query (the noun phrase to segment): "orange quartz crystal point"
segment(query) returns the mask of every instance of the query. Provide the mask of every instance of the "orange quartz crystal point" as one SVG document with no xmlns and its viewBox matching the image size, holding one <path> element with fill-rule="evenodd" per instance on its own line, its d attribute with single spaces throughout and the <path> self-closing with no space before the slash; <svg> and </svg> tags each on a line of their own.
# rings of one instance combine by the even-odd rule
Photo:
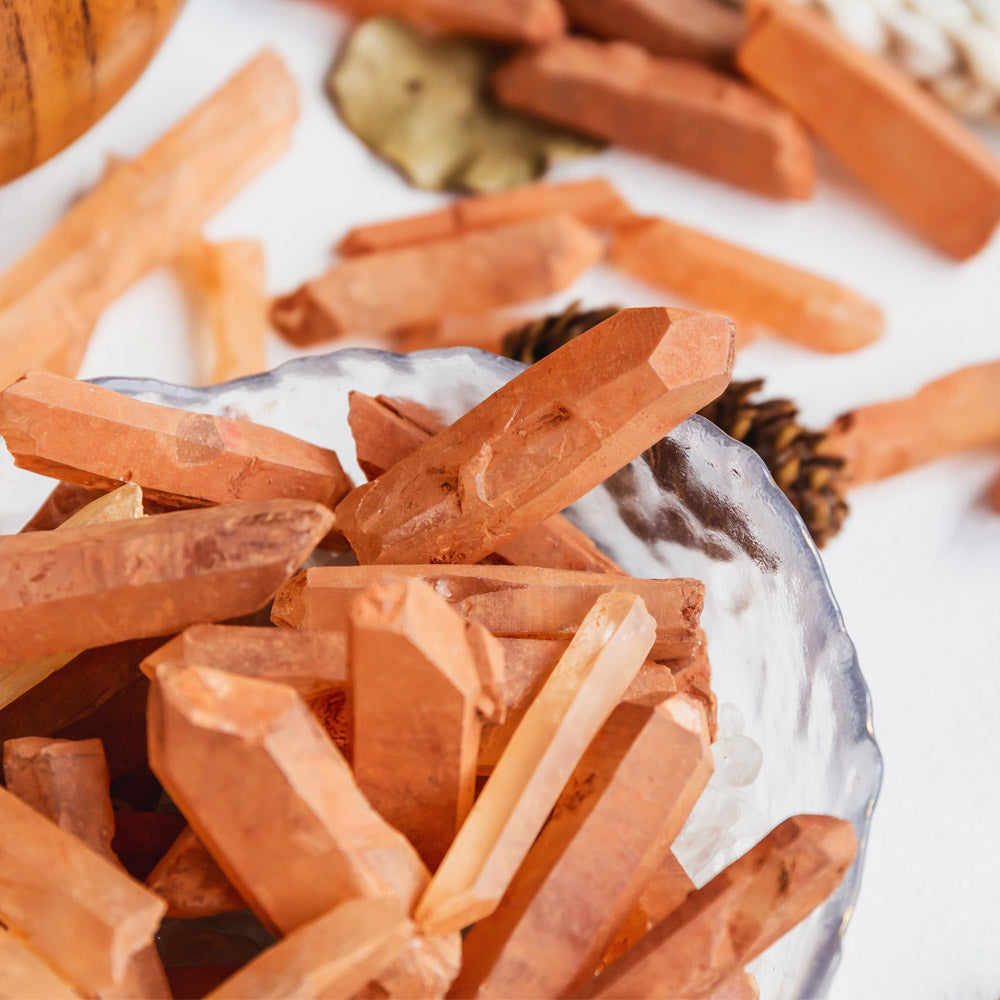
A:
<svg viewBox="0 0 1000 1000">
<path fill-rule="evenodd" d="M 437 867 L 473 804 L 481 722 L 477 707 L 482 694 L 479 676 L 466 637 L 465 621 L 433 589 L 419 579 L 389 578 L 371 584 L 352 600 L 348 616 L 353 771 L 359 787 L 382 817 L 409 839 L 431 871 Z"/>
<path fill-rule="evenodd" d="M 651 308 L 625 309 L 531 366 L 371 483 L 355 488 L 337 507 L 337 523 L 362 563 L 476 562 L 505 542 L 566 507 L 614 473 L 721 392 L 730 379 L 733 356 L 733 325 L 722 317 Z"/>
<path fill-rule="evenodd" d="M 26 737 L 4 741 L 3 747 L 3 766 L 6 788 L 38 812 L 109 860 L 117 860 L 110 847 L 114 831 L 114 815 L 109 791 L 110 779 L 102 743 L 99 739 L 71 740 Z"/>
<path fill-rule="evenodd" d="M 699 622 L 704 602 L 704 584 L 692 579 L 651 579 L 524 566 L 419 564 L 415 565 L 336 567 L 314 567 L 300 573 L 277 593 L 272 610 L 272 620 L 281 627 L 345 630 L 349 603 L 360 590 L 388 574 L 422 579 L 431 586 L 467 620 L 477 622 L 498 637 L 570 640 L 600 595 L 623 590 L 641 596 L 656 625 L 652 656 L 659 658 L 684 657 L 694 652 L 704 641 Z"/>
<path fill-rule="evenodd" d="M 579 762 L 547 823 L 525 859 L 495 913 L 477 923 L 463 940 L 463 968 L 449 995 L 453 997 L 564 997 L 590 979 L 618 928 L 634 906 L 644 884 L 655 871 L 713 771 L 706 720 L 698 703 L 680 694 L 651 706 L 625 702 L 616 707 Z"/>
<path fill-rule="evenodd" d="M 830 427 L 823 447 L 825 452 L 845 458 L 844 476 L 851 487 L 893 475 L 964 449 L 1000 444 L 1000 359 L 966 367 L 929 383 L 910 396 L 860 407 L 841 416 Z"/>
<path fill-rule="evenodd" d="M 227 878 L 191 828 L 186 827 L 146 879 L 146 885 L 167 903 L 167 916 L 186 919 L 204 917 L 246 909 L 247 903 Z"/>
<path fill-rule="evenodd" d="M 0 276 L 0 388 L 28 369 L 41 368 L 75 376 L 92 330 L 101 313 L 140 277 L 171 259 L 231 197 L 288 148 L 297 114 L 296 84 L 275 52 L 264 50 L 133 160 L 114 163 L 102 180 L 70 208 L 50 232 Z"/>
<path fill-rule="evenodd" d="M 139 400 L 101 387 L 44 372 L 30 372 L 0 393 L 0 432 L 19 467 L 89 487 L 111 489 L 128 480 L 139 484 L 147 496 L 178 507 L 279 498 L 312 500 L 331 507 L 352 487 L 333 452 L 281 432 L 249 421 L 194 413 Z"/>
<path fill-rule="evenodd" d="M 725 66 L 731 62 L 737 44 L 745 30 L 745 17 L 740 9 L 709 0 L 583 0 L 562 0 L 572 24 L 587 33 L 606 38 L 630 40 L 656 54 L 697 59 Z"/>
<path fill-rule="evenodd" d="M 654 640 L 655 624 L 638 596 L 616 592 L 599 597 L 522 720 L 415 910 L 415 922 L 429 934 L 461 929 L 495 911 L 582 754 L 636 674 Z"/>
<path fill-rule="evenodd" d="M 318 504 L 297 499 L 233 504 L 138 519 L 0 538 L 0 629 L 6 640 L 0 652 L 0 665 L 142 637 L 169 634 L 197 621 L 230 619 L 260 609 L 301 564 L 332 526 L 332 513 Z"/>
<path fill-rule="evenodd" d="M 755 84 L 785 105 L 863 182 L 929 242 L 955 259 L 965 259 L 982 249 L 1000 221 L 1000 159 L 944 105 L 889 62 L 854 45 L 819 12 L 794 3 L 769 0 L 749 5 L 749 29 L 738 51 L 738 66 Z"/>
<path fill-rule="evenodd" d="M 88 996 L 125 996 L 127 979 L 135 957 L 151 945 L 165 907 L 162 901 L 112 863 L 41 815 L 9 791 L 0 788 L 0 921 L 77 990 Z"/>
<path fill-rule="evenodd" d="M 356 444 L 359 464 L 369 479 L 373 479 L 409 454 L 441 427 L 423 427 L 409 416 L 394 409 L 387 401 L 352 392 L 349 396 L 349 421 Z M 508 564 L 617 573 L 624 572 L 615 562 L 601 552 L 589 537 L 559 513 L 528 528 L 518 536 L 500 544 L 490 558 Z"/>
<path fill-rule="evenodd" d="M 336 0 L 340 5 L 364 15 L 383 13 L 406 18 L 437 32 L 477 36 L 505 43 L 537 43 L 562 34 L 566 29 L 565 14 L 559 0 L 477 0 L 473 4 L 465 0 Z"/>
<path fill-rule="evenodd" d="M 642 47 L 626 42 L 602 42 L 572 35 L 519 53 L 499 68 L 493 79 L 493 91 L 503 104 L 575 130 L 684 166 L 759 194 L 781 199 L 810 197 L 814 188 L 815 166 L 809 138 L 794 116 L 763 94 L 736 80 L 690 60 L 652 56 Z"/>
<path fill-rule="evenodd" d="M 623 925 L 604 959 L 605 966 L 617 958 L 644 936 L 650 929 L 679 907 L 696 887 L 672 852 L 667 852 L 660 866 L 648 880 L 639 897 L 636 907 Z M 711 992 L 710 1000 L 757 1000 L 759 993 L 754 977 L 738 968 L 729 978 L 725 979 Z"/>
<path fill-rule="evenodd" d="M 720 985 L 819 905 L 835 890 L 856 856 L 857 842 L 851 823 L 829 816 L 801 815 L 786 820 L 702 888 L 695 891 L 634 946 L 576 994 L 582 997 L 617 997 L 650 998 L 667 996 L 710 997 L 718 991 Z"/>
<path fill-rule="evenodd" d="M 453 315 L 482 312 L 545 297 L 564 289 L 603 255 L 603 243 L 597 234 L 569 214 L 558 214 L 471 231 L 425 244 L 361 255 L 338 262 L 324 274 L 274 302 L 270 319 L 278 332 L 295 345 L 304 346 L 347 335 L 365 338 L 381 338 L 411 326 Z"/>
<path fill-rule="evenodd" d="M 83 995 L 76 990 L 62 977 L 55 972 L 44 960 L 13 934 L 0 927 L 0 997 L 15 999 L 32 997 L 50 1000 L 78 1000 Z"/>
<path fill-rule="evenodd" d="M 202 623 L 191 626 L 145 658 L 139 666 L 149 679 L 154 678 L 157 665 L 163 662 L 178 662 L 188 665 L 198 665 L 288 685 L 296 690 L 303 698 L 310 699 L 343 689 L 347 678 L 346 639 L 342 633 L 305 630 L 279 630 L 267 627 L 241 626 Z"/>
<path fill-rule="evenodd" d="M 813 349 L 833 353 L 851 351 L 866 346 L 882 334 L 884 322 L 880 307 L 847 287 L 747 249 L 662 218 L 637 218 L 616 230 L 612 254 L 613 262 L 629 274 L 678 294 L 698 304 L 770 330 L 785 339 Z"/>
<path fill-rule="evenodd" d="M 150 765 L 228 878 L 264 922 L 286 934 L 350 898 L 392 896 L 407 913 L 427 884 L 428 872 L 410 844 L 375 812 L 359 790 L 348 765 L 295 692 L 286 686 L 211 669 L 160 663 L 150 695 L 148 724 Z M 281 864 L 262 863 L 262 858 L 281 858 Z"/>
<path fill-rule="evenodd" d="M 386 898 L 360 898 L 343 902 L 315 920 L 296 929 L 276 944 L 266 949 L 208 994 L 205 1000 L 327 1000 L 334 997 L 351 997 L 358 993 L 402 953 L 415 931 L 396 901 Z"/>
<path fill-rule="evenodd" d="M 600 177 L 556 183 L 542 181 L 518 186 L 508 190 L 459 199 L 442 209 L 406 218 L 361 226 L 348 231 L 338 245 L 339 252 L 346 256 L 432 242 L 469 231 L 562 213 L 573 215 L 586 225 L 609 226 L 626 219 L 632 212 L 609 181 Z"/>
</svg>

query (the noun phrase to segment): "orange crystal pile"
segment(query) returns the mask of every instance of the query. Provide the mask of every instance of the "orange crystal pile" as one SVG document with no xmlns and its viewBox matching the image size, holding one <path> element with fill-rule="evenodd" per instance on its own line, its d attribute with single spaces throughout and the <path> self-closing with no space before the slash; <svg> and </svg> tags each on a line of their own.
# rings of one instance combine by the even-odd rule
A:
<svg viewBox="0 0 1000 1000">
<path fill-rule="evenodd" d="M 719 317 L 656 309 L 625 310 L 523 373 L 447 429 L 403 403 L 355 396 L 350 419 L 369 483 L 351 488 L 332 453 L 245 422 L 192 416 L 51 376 L 30 375 L 0 394 L 0 428 L 18 464 L 86 488 L 46 505 L 50 525 L 87 499 L 71 525 L 0 539 L 0 720 L 7 788 L 0 791 L 0 997 L 389 997 L 756 996 L 743 966 L 829 895 L 853 860 L 856 844 L 851 824 L 825 815 L 791 817 L 706 885 L 695 890 L 669 849 L 712 773 L 714 703 L 700 618 L 705 588 L 697 581 L 632 579 L 558 513 L 723 390 L 732 364 L 732 325 Z M 352 544 L 361 566 L 300 568 L 334 526 Z M 144 514 L 139 490 L 179 511 Z M 234 933 L 225 914 L 258 931 Z"/>
</svg>

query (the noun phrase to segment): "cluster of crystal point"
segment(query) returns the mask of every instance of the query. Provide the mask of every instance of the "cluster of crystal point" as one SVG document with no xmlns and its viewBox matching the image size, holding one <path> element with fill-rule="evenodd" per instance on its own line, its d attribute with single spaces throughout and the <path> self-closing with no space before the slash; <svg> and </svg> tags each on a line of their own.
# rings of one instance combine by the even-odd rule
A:
<svg viewBox="0 0 1000 1000">
<path fill-rule="evenodd" d="M 496 912 L 476 924 L 463 940 L 463 967 L 450 995 L 457 997 L 556 997 L 568 995 L 587 981 L 635 903 L 643 885 L 658 866 L 712 772 L 705 713 L 691 700 L 680 694 L 651 707 L 625 702 L 615 709 L 582 758 L 561 795 L 546 826 L 530 850 Z"/>
<path fill-rule="evenodd" d="M 461 929 L 495 910 L 587 745 L 609 715 L 642 664 L 654 639 L 655 625 L 638 596 L 614 592 L 599 598 L 516 730 L 418 906 L 415 914 L 419 925 L 438 932 Z"/>
<path fill-rule="evenodd" d="M 364 468 L 383 474 L 337 509 L 362 565 L 296 571 L 333 526 L 333 515 L 308 490 L 345 487 L 333 454 L 250 425 L 152 407 L 85 385 L 33 374 L 0 394 L 0 419 L 22 464 L 106 489 L 122 462 L 170 504 L 222 503 L 202 509 L 144 516 L 139 488 L 128 484 L 57 525 L 89 496 L 61 487 L 29 532 L 0 542 L 0 729 L 5 745 L 6 790 L 0 789 L 0 997 L 168 998 L 171 990 L 153 938 L 169 906 L 159 941 L 179 995 L 224 998 L 378 998 L 756 995 L 742 966 L 833 890 L 854 854 L 852 828 L 828 817 L 796 817 L 698 892 L 668 850 L 710 774 L 714 703 L 700 618 L 705 592 L 700 581 L 629 578 L 554 513 L 702 403 L 728 375 L 732 329 L 724 319 L 653 309 L 625 311 L 556 353 L 435 437 L 426 411 L 404 401 L 353 396 L 350 414 Z M 259 953 L 231 953 L 199 920 L 247 908 L 281 939 Z M 5 695 L 4 682 L 43 670 L 30 660 L 87 650 L 26 693 Z M 150 812 L 148 764 L 182 815 Z M 120 776 L 122 794 L 144 799 L 137 812 L 112 814 L 108 779 Z M 191 964 L 184 953 L 200 937 L 215 944 L 199 961 Z M 270 629 L 253 615 L 277 592 Z M 489 565 L 439 565 L 484 556 Z M 275 496 L 283 499 L 231 502 L 238 496 Z"/>
</svg>

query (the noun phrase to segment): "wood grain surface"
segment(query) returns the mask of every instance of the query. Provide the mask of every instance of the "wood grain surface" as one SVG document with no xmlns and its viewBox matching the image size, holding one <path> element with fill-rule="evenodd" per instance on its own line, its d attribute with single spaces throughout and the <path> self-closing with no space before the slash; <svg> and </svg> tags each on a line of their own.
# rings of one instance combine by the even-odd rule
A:
<svg viewBox="0 0 1000 1000">
<path fill-rule="evenodd" d="M 49 158 L 80 135 L 112 107 L 138 77 L 160 45 L 182 0 L 0 0 L 0 184 L 16 177 Z"/>
</svg>

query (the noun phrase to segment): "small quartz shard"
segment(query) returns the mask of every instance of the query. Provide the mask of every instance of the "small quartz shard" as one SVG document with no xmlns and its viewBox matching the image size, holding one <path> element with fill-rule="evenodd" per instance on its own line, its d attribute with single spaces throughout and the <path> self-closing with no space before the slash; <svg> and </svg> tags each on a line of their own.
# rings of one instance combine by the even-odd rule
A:
<svg viewBox="0 0 1000 1000">
<path fill-rule="evenodd" d="M 392 566 L 314 567 L 300 573 L 277 593 L 272 611 L 272 621 L 285 628 L 345 630 L 349 603 L 361 589 L 387 575 L 422 579 L 469 621 L 477 622 L 498 637 L 570 640 L 600 594 L 626 591 L 641 596 L 657 627 L 652 657 L 667 659 L 691 655 L 703 642 L 703 634 L 698 625 L 704 601 L 704 585 L 693 579 L 651 579 L 522 566 L 417 564 Z"/>
<path fill-rule="evenodd" d="M 699 704 L 681 694 L 650 707 L 626 702 L 615 708 L 574 771 L 549 820 L 529 852 L 497 910 L 472 928 L 463 942 L 463 968 L 449 996 L 545 998 L 567 996 L 590 979 L 617 930 L 635 904 L 643 884 L 654 873 L 707 782 L 712 769 L 706 720 Z"/>
<path fill-rule="evenodd" d="M 729 381 L 733 354 L 732 324 L 722 317 L 648 308 L 623 310 L 530 367 L 379 477 L 351 492 L 337 507 L 337 523 L 362 563 L 474 562 L 569 505 L 656 442 L 671 428 L 719 394 Z"/>
<path fill-rule="evenodd" d="M 563 289 L 603 255 L 603 244 L 597 235 L 570 215 L 561 214 L 477 230 L 421 245 L 356 256 L 337 263 L 323 275 L 273 303 L 272 321 L 277 331 L 296 346 L 305 346 L 347 335 L 364 338 L 385 337 L 400 329 L 450 315 L 481 312 L 544 297 Z"/>
<path fill-rule="evenodd" d="M 351 602 L 348 619 L 353 768 L 358 786 L 381 816 L 409 839 L 431 872 L 437 867 L 471 808 L 474 795 L 481 722 L 477 707 L 482 692 L 478 674 L 466 637 L 465 621 L 431 587 L 417 579 L 390 578 L 370 585 Z"/>
<path fill-rule="evenodd" d="M 44 816 L 48 817 L 61 829 L 71 834 L 111 861 L 117 861 L 111 847 L 114 830 L 114 816 L 109 791 L 110 779 L 102 743 L 96 739 L 78 741 L 27 737 L 5 741 L 3 745 L 3 769 L 7 789 Z"/>
<path fill-rule="evenodd" d="M 524 717 L 418 905 L 414 919 L 425 932 L 440 933 L 464 927 L 494 912 L 577 763 L 637 672 L 654 640 L 655 623 L 646 611 L 641 598 L 627 593 L 612 593 L 600 596 Z"/>
<path fill-rule="evenodd" d="M 159 665 L 149 699 L 150 766 L 232 883 L 266 924 L 286 934 L 348 899 L 383 895 L 395 898 L 408 913 L 428 882 L 428 872 L 411 846 L 374 811 L 359 790 L 347 764 L 294 691 L 282 685 L 210 669 L 165 663 Z M 261 864 L 261 857 L 281 858 L 281 864 Z"/>
<path fill-rule="evenodd" d="M 199 236 L 186 245 L 175 263 L 201 316 L 200 326 L 205 327 L 203 339 L 211 342 L 202 344 L 199 384 L 216 384 L 267 370 L 265 343 L 267 328 L 266 265 L 263 246 L 258 240 L 236 240 L 214 243 Z"/>
<path fill-rule="evenodd" d="M 406 918 L 397 901 L 386 898 L 361 898 L 344 902 L 313 921 L 303 925 L 263 952 L 209 993 L 206 1000 L 308 1000 L 337 997 L 351 997 L 360 991 L 403 951 L 414 932 L 411 922 Z"/>
<path fill-rule="evenodd" d="M 563 213 L 571 214 L 587 225 L 608 226 L 618 223 L 630 215 L 630 209 L 608 180 L 597 177 L 560 183 L 538 182 L 518 186 L 509 190 L 456 200 L 446 208 L 402 219 L 360 226 L 348 231 L 338 245 L 339 252 L 346 256 L 429 243 L 476 229 L 485 229 L 504 224 Z"/>
<path fill-rule="evenodd" d="M 1000 445 L 1000 363 L 999 359 L 965 367 L 926 384 L 911 396 L 866 405 L 844 414 L 834 421 L 823 444 L 824 453 L 845 458 L 844 474 L 852 487 L 893 475 L 964 449 Z"/>
<path fill-rule="evenodd" d="M 811 912 L 834 891 L 855 858 L 857 843 L 851 823 L 829 816 L 803 815 L 789 818 L 702 888 L 691 893 L 683 903 L 576 995 L 584 997 L 710 997 L 743 966 Z"/>
<path fill-rule="evenodd" d="M 373 479 L 408 455 L 440 429 L 441 425 L 430 426 L 428 418 L 422 424 L 396 408 L 383 397 L 375 398 L 353 391 L 349 396 L 349 421 L 356 445 L 359 464 L 369 479 Z M 500 544 L 490 558 L 501 563 L 599 572 L 622 573 L 621 568 L 598 549 L 588 536 L 560 514 L 556 514 L 541 523 L 528 528 L 518 536 Z"/>
<path fill-rule="evenodd" d="M 159 663 L 174 662 L 211 668 L 288 685 L 306 699 L 316 698 L 335 691 L 342 691 L 347 678 L 346 639 L 342 633 L 306 630 L 282 630 L 266 627 L 194 624 L 146 657 L 139 666 L 151 680 Z"/>
<path fill-rule="evenodd" d="M 147 496 L 173 506 L 186 506 L 284 498 L 311 500 L 332 508 L 352 487 L 333 452 L 271 428 L 241 420 L 191 412 L 138 400 L 99 386 L 43 372 L 29 372 L 0 393 L 0 431 L 18 467 L 90 488 L 113 489 L 128 479 L 140 485 Z"/>
<path fill-rule="evenodd" d="M 494 92 L 503 104 L 586 134 L 670 161 L 765 196 L 780 199 L 811 197 L 815 180 L 815 166 L 809 136 L 791 113 L 747 85 L 690 60 L 653 56 L 637 45 L 569 36 L 517 54 L 497 71 L 493 79 Z"/>
<path fill-rule="evenodd" d="M 960 260 L 975 254 L 986 244 L 1000 221 L 1000 159 L 948 109 L 887 60 L 862 50 L 829 24 L 821 12 L 796 3 L 768 0 L 748 5 L 749 29 L 736 54 L 739 67 L 755 84 L 785 105 L 867 186 L 940 251 Z M 892 141 L 885 140 L 891 126 Z"/>
<path fill-rule="evenodd" d="M 50 530 L 60 526 L 69 517 L 89 504 L 105 495 L 105 491 L 85 488 L 72 483 L 59 482 L 35 513 L 22 528 L 21 532 L 30 532 L 42 530 Z"/>
<path fill-rule="evenodd" d="M 614 264 L 632 275 L 680 295 L 706 308 L 716 309 L 744 324 L 757 324 L 792 342 L 831 354 L 857 350 L 875 341 L 883 333 L 884 317 L 878 305 L 843 285 L 663 218 L 646 217 L 620 226 L 615 235 L 612 254 Z"/>
<path fill-rule="evenodd" d="M 17 535 L 0 539 L 0 630 L 6 638 L 0 653 L 0 666 L 134 638 L 168 634 L 200 621 L 228 619 L 260 609 L 329 531 L 333 520 L 330 510 L 309 501 L 281 500 L 235 504 L 166 514 L 136 520 Z"/>
<path fill-rule="evenodd" d="M 0 926 L 0 999 L 5 1000 L 24 1000 L 28 998 L 43 998 L 47 1000 L 79 1000 L 81 994 L 53 970 L 22 941 Z"/>
<path fill-rule="evenodd" d="M 227 878 L 191 828 L 183 830 L 146 879 L 146 885 L 167 903 L 167 917 L 189 919 L 205 917 L 246 909 L 247 903 Z"/>
<path fill-rule="evenodd" d="M 42 816 L 7 790 L 0 789 L 0 921 L 81 993 L 90 996 L 121 996 L 135 956 L 151 945 L 165 907 L 157 897 L 110 862 Z"/>
</svg>

